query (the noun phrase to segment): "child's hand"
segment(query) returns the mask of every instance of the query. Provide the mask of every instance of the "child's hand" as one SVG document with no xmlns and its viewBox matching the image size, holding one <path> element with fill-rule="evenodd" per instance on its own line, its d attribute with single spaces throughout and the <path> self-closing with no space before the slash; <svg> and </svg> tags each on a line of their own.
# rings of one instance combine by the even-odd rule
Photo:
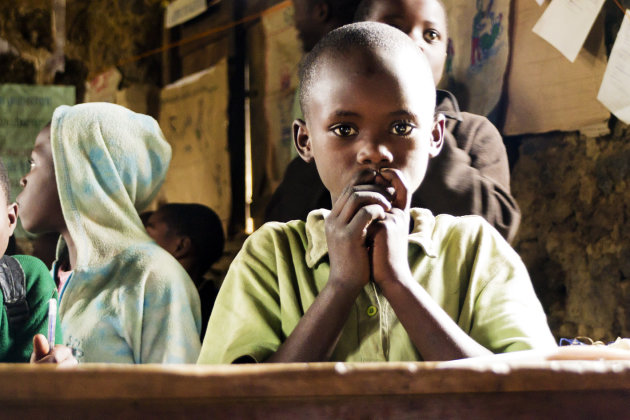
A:
<svg viewBox="0 0 630 420">
<path fill-rule="evenodd" d="M 411 200 L 411 192 L 407 186 L 407 182 L 402 172 L 396 169 L 387 168 L 380 171 L 382 177 L 386 179 L 394 189 L 394 193 L 391 204 L 391 209 L 385 213 L 384 217 L 373 225 L 373 242 L 371 250 L 371 258 L 372 272 L 374 281 L 383 287 L 390 281 L 407 278 L 411 275 L 408 260 L 408 239 L 410 222 L 409 208 Z"/>
<path fill-rule="evenodd" d="M 386 198 L 387 192 L 385 186 L 374 185 L 375 171 L 369 170 L 360 172 L 344 190 L 334 204 L 331 212 L 326 221 L 326 233 L 330 262 L 330 274 L 329 281 L 336 282 L 357 292 L 370 281 L 370 265 L 368 251 L 368 246 L 371 241 L 373 222 L 385 219 L 387 211 L 391 210 L 391 202 Z"/>
<path fill-rule="evenodd" d="M 48 363 L 57 364 L 61 366 L 73 366 L 78 364 L 77 360 L 73 356 L 71 348 L 63 345 L 57 345 L 51 350 L 48 341 L 45 336 L 41 334 L 38 334 L 33 337 L 33 352 L 31 356 L 30 362 L 39 364 Z"/>
</svg>

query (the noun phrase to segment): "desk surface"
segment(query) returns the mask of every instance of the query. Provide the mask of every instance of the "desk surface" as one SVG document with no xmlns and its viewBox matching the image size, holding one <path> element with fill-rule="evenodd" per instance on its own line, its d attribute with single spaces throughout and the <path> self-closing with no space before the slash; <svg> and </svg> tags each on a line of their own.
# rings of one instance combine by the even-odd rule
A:
<svg viewBox="0 0 630 420">
<path fill-rule="evenodd" d="M 133 366 L 95 364 L 63 369 L 47 366 L 17 365 L 0 365 L 0 418 L 42 418 L 46 417 L 79 418 L 191 418 L 212 416 L 222 418 L 414 418 L 426 418 L 630 418 L 630 361 L 625 353 L 607 353 L 607 360 L 567 360 L 567 355 L 544 355 L 525 352 L 519 356 L 472 359 L 453 362 L 385 363 L 346 364 L 333 363 L 223 366 L 165 366 L 155 365 Z M 582 359 L 596 359 L 598 354 L 581 352 Z"/>
</svg>

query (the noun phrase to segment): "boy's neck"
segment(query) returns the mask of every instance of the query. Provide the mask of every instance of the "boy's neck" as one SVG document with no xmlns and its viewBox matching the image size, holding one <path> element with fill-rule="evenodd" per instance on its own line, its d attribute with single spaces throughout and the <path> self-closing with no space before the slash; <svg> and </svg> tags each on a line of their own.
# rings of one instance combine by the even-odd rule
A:
<svg viewBox="0 0 630 420">
<path fill-rule="evenodd" d="M 77 255 L 77 250 L 72 238 L 67 229 L 61 232 L 62 237 L 63 237 L 67 247 L 69 259 L 69 271 L 74 269 L 76 263 Z"/>
</svg>

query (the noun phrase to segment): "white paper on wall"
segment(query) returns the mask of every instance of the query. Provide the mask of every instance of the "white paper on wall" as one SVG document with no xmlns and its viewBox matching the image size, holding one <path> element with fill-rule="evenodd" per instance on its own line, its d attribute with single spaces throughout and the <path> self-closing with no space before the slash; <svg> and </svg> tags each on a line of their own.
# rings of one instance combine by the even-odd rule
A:
<svg viewBox="0 0 630 420">
<path fill-rule="evenodd" d="M 602 7 L 605 0 L 553 0 L 534 27 L 533 32 L 543 38 L 561 52 L 569 61 L 574 62 L 588 35 Z"/>
<path fill-rule="evenodd" d="M 604 105 L 618 118 L 626 124 L 630 124 L 630 10 L 627 10 L 613 47 L 600 89 L 597 98 Z"/>
</svg>

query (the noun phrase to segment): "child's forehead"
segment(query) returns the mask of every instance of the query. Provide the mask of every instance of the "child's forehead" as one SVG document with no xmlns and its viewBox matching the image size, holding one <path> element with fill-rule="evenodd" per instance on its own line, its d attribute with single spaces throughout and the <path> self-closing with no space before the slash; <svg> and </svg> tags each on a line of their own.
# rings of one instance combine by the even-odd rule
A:
<svg viewBox="0 0 630 420">
<path fill-rule="evenodd" d="M 381 20 L 396 17 L 396 18 L 422 20 L 430 21 L 436 24 L 445 25 L 447 20 L 446 10 L 443 4 L 437 0 L 374 0 L 366 15 L 367 19 Z"/>
</svg>

